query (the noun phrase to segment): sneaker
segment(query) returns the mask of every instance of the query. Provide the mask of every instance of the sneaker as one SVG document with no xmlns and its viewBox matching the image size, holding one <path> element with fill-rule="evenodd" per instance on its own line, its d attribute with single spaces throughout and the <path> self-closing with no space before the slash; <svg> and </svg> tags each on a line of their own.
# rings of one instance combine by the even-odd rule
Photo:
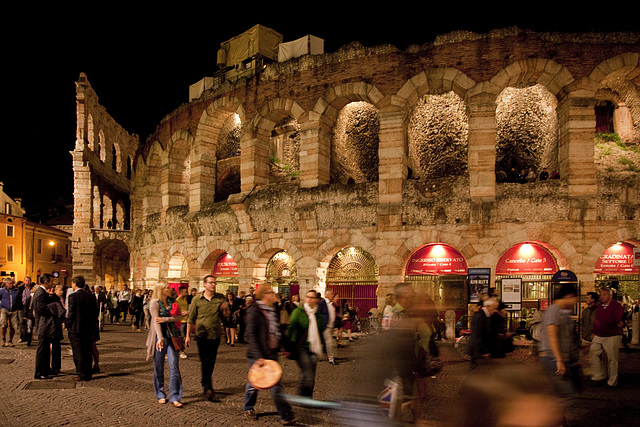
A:
<svg viewBox="0 0 640 427">
<path fill-rule="evenodd" d="M 189 357 L 183 352 L 180 352 L 180 356 L 178 356 L 182 359 L 185 359 Z"/>
<path fill-rule="evenodd" d="M 254 410 L 249 410 L 251 411 L 245 411 L 244 414 L 244 418 L 251 421 L 256 421 L 258 418 Z"/>
<path fill-rule="evenodd" d="M 282 425 L 285 426 L 293 426 L 297 425 L 297 422 L 295 418 L 293 418 L 289 420 L 282 421 Z"/>
</svg>

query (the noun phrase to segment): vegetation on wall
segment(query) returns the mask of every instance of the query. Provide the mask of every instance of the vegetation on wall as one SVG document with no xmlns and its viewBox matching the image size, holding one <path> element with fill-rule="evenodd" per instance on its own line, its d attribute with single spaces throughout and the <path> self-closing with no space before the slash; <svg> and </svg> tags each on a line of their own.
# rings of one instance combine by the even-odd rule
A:
<svg viewBox="0 0 640 427">
<path fill-rule="evenodd" d="M 620 137 L 615 133 L 597 133 L 595 136 L 595 145 L 594 149 L 595 161 L 598 170 L 609 172 L 640 172 L 640 148 L 636 145 L 628 145 L 621 141 Z"/>
</svg>

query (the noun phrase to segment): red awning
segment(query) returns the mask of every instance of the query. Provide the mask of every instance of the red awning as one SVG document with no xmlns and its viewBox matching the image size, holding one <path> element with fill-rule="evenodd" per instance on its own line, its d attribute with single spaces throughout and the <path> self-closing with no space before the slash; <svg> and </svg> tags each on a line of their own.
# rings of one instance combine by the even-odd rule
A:
<svg viewBox="0 0 640 427">
<path fill-rule="evenodd" d="M 212 275 L 217 277 L 221 277 L 238 276 L 238 268 L 236 263 L 232 257 L 227 253 L 225 253 L 218 259 L 213 269 Z"/>
<path fill-rule="evenodd" d="M 459 251 L 451 246 L 444 244 L 436 243 L 426 245 L 417 250 L 411 257 L 407 265 L 406 272 L 406 276 L 431 275 L 467 275 L 467 264 L 465 259 Z"/>
<path fill-rule="evenodd" d="M 525 242 L 515 245 L 506 251 L 499 260 L 496 266 L 495 275 L 535 275 L 542 274 L 551 275 L 555 274 L 558 270 L 557 264 L 554 256 L 546 249 L 538 244 Z"/>
<path fill-rule="evenodd" d="M 596 274 L 619 275 L 625 275 L 638 274 L 639 268 L 633 266 L 633 252 L 634 246 L 625 242 L 615 244 L 606 249 L 597 261 L 594 271 Z"/>
</svg>

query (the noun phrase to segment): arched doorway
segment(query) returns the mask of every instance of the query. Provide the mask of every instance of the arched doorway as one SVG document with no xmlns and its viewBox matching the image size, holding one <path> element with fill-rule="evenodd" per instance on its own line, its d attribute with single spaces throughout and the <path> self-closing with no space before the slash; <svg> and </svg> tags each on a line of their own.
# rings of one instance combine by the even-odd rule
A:
<svg viewBox="0 0 640 427">
<path fill-rule="evenodd" d="M 292 256 L 286 250 L 281 250 L 273 255 L 267 262 L 265 276 L 267 284 L 271 285 L 275 292 L 285 296 L 288 301 L 292 295 L 299 294 L 299 286 L 297 278 L 297 270 L 295 262 Z"/>
<path fill-rule="evenodd" d="M 122 240 L 111 239 L 101 241 L 95 246 L 93 263 L 94 273 L 96 278 L 95 285 L 101 285 L 108 291 L 112 289 L 117 290 L 123 289 L 124 285 L 129 285 L 129 281 L 131 277 L 130 270 L 130 255 L 128 247 Z"/>
<path fill-rule="evenodd" d="M 361 248 L 352 246 L 341 249 L 331 260 L 327 269 L 326 282 L 326 289 L 330 289 L 337 293 L 339 298 L 350 304 L 352 308 L 358 307 L 359 316 L 364 316 L 372 307 L 377 307 L 378 269 L 377 264 L 371 254 Z"/>
<path fill-rule="evenodd" d="M 605 250 L 599 258 L 594 269 L 596 287 L 610 287 L 614 289 L 618 295 L 625 302 L 631 304 L 638 297 L 639 289 L 638 278 L 640 268 L 633 265 L 633 251 L 636 246 L 627 242 L 618 242 Z"/>
</svg>

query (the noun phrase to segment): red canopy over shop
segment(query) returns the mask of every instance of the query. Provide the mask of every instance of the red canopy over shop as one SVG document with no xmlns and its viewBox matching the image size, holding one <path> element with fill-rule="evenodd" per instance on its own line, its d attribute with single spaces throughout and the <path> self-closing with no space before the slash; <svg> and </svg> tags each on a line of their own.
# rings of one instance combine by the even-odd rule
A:
<svg viewBox="0 0 640 427">
<path fill-rule="evenodd" d="M 596 274 L 619 275 L 623 275 L 638 274 L 639 268 L 633 266 L 633 252 L 634 246 L 624 242 L 615 244 L 606 249 L 597 261 L 594 271 Z"/>
<path fill-rule="evenodd" d="M 406 272 L 406 276 L 429 275 L 467 275 L 467 264 L 465 259 L 461 253 L 456 249 L 446 244 L 435 243 L 426 245 L 417 250 L 411 257 L 407 265 Z"/>
<path fill-rule="evenodd" d="M 495 275 L 532 275 L 545 274 L 550 275 L 555 274 L 558 270 L 557 264 L 554 256 L 546 248 L 534 243 L 526 242 L 515 245 L 506 251 L 499 260 L 496 266 Z"/>
<path fill-rule="evenodd" d="M 238 276 L 238 268 L 236 263 L 233 258 L 227 253 L 226 253 L 219 257 L 212 271 L 212 275 L 217 277 L 221 277 Z"/>
</svg>

